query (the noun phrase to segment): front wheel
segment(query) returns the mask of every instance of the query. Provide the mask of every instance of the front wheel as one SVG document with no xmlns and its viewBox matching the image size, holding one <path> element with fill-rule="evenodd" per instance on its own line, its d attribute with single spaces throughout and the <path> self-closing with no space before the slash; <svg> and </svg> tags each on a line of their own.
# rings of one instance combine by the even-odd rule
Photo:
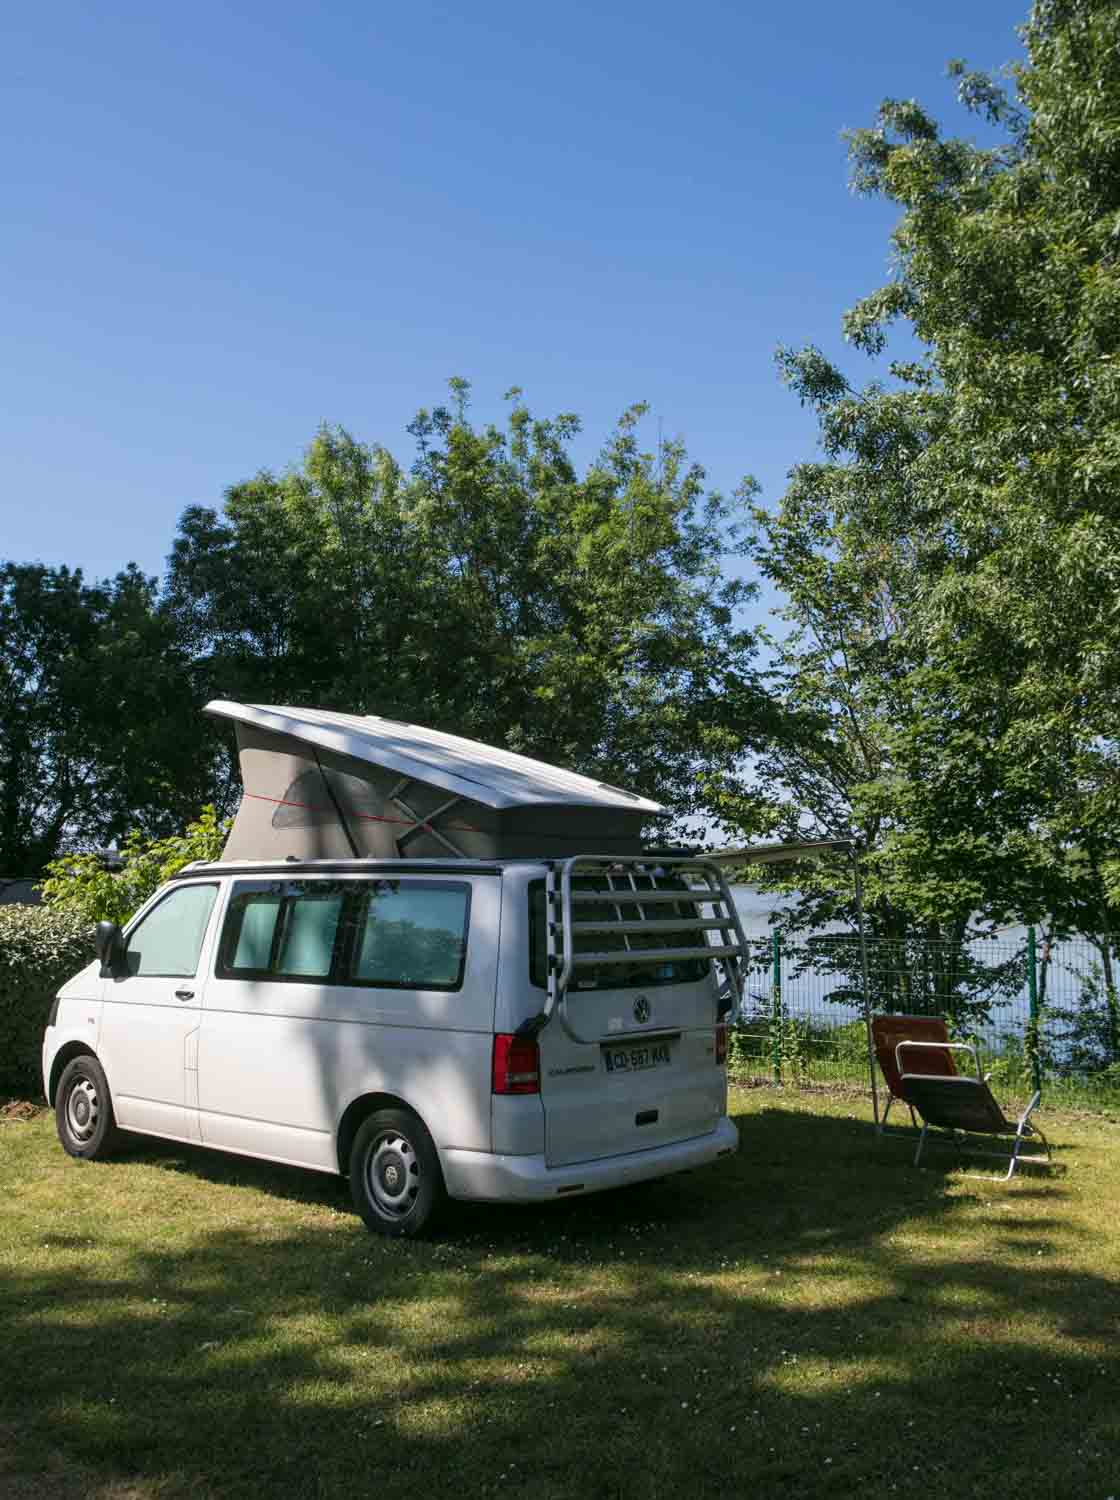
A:
<svg viewBox="0 0 1120 1500">
<path fill-rule="evenodd" d="M 446 1196 L 438 1156 L 430 1136 L 418 1117 L 403 1109 L 381 1109 L 369 1116 L 359 1128 L 350 1153 L 350 1184 L 354 1205 L 370 1230 L 393 1237 L 417 1237 L 428 1227 L 444 1203 Z"/>
<path fill-rule="evenodd" d="M 109 1154 L 119 1138 L 106 1076 L 97 1059 L 87 1053 L 74 1058 L 65 1067 L 60 1077 L 55 1098 L 56 1127 L 61 1144 L 69 1155 L 82 1159 L 99 1159 Z"/>
</svg>

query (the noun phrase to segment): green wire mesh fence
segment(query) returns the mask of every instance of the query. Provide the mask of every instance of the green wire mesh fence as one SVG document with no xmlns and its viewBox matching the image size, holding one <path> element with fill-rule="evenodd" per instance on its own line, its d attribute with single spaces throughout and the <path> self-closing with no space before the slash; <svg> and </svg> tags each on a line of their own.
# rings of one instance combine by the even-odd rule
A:
<svg viewBox="0 0 1120 1500">
<path fill-rule="evenodd" d="M 1025 1098 L 1039 1085 L 1047 1102 L 1090 1107 L 1120 1106 L 1120 1002 L 1118 996 L 1120 936 L 1050 940 L 1020 928 L 1021 937 L 973 938 L 957 945 L 917 939 L 867 941 L 867 982 L 872 1011 L 945 1016 L 955 1039 L 974 1042 L 994 1087 L 1007 1099 Z M 868 1070 L 861 961 L 857 936 L 847 934 L 784 938 L 776 933 L 753 940 L 745 1007 L 729 1044 L 733 1074 L 782 1082 L 867 1084 Z"/>
</svg>

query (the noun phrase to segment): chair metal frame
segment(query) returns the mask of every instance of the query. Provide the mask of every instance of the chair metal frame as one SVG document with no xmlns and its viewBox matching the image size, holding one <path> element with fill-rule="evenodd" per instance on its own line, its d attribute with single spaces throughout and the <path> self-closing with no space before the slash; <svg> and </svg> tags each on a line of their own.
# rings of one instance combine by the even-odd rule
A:
<svg viewBox="0 0 1120 1500">
<path fill-rule="evenodd" d="M 971 1053 L 976 1072 L 975 1079 L 961 1074 L 959 1080 L 982 1090 L 1003 1128 L 986 1131 L 969 1131 L 954 1127 L 934 1127 L 944 1131 L 948 1142 L 955 1146 L 959 1155 L 986 1156 L 1008 1161 L 1007 1171 L 1001 1175 L 992 1173 L 966 1173 L 962 1175 L 985 1181 L 1009 1181 L 1020 1162 L 1052 1164 L 1052 1151 L 1049 1141 L 1039 1126 L 1031 1121 L 1031 1116 L 1040 1103 L 1041 1093 L 1036 1091 L 1014 1125 L 1007 1117 L 987 1086 L 989 1075 L 982 1075 L 976 1049 L 972 1044 L 958 1043 L 903 1041 L 896 1046 L 896 1061 L 903 1078 L 928 1081 L 929 1075 L 903 1074 L 900 1054 L 903 1048 L 939 1047 Z M 971 1134 L 1009 1135 L 1014 1138 L 1009 1152 L 990 1151 L 977 1147 L 965 1147 L 961 1141 Z M 923 1114 L 923 1122 L 914 1161 L 915 1167 L 919 1166 L 931 1127 Z M 1046 1154 L 1022 1154 L 1021 1147 L 1027 1137 L 1040 1139 Z M 921 1114 L 920 1101 L 916 1107 Z"/>
</svg>

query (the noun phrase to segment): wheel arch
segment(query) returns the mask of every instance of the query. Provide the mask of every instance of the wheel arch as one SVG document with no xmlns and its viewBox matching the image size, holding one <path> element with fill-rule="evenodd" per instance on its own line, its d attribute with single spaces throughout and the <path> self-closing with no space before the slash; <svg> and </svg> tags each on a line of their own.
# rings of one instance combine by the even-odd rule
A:
<svg viewBox="0 0 1120 1500">
<path fill-rule="evenodd" d="M 96 1059 L 108 1079 L 108 1073 L 102 1060 L 88 1041 L 78 1040 L 71 1040 L 60 1046 L 52 1061 L 49 1080 L 48 1103 L 53 1109 L 55 1102 L 59 1080 L 64 1069 L 76 1057 L 86 1055 Z M 110 1082 L 110 1094 L 112 1086 Z"/>
<path fill-rule="evenodd" d="M 339 1172 L 344 1176 L 348 1175 L 350 1151 L 355 1137 L 364 1120 L 376 1110 L 388 1108 L 404 1110 L 417 1117 L 434 1141 L 433 1133 L 424 1117 L 409 1101 L 392 1093 L 374 1091 L 358 1096 L 349 1103 L 339 1122 L 336 1134 L 336 1152 Z"/>
</svg>

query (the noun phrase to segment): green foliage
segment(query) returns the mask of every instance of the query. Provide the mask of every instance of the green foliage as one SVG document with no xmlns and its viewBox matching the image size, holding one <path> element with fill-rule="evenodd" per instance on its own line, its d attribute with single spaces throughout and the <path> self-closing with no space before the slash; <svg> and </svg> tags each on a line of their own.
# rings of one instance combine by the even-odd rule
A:
<svg viewBox="0 0 1120 1500">
<path fill-rule="evenodd" d="M 1029 1040 L 1011 1034 L 1000 1039 L 997 1050 L 984 1052 L 984 1070 L 992 1088 L 998 1097 L 1022 1095 L 1033 1091 L 1033 1058 Z"/>
<path fill-rule="evenodd" d="M 155 583 L 130 566 L 111 580 L 87 585 L 78 570 L 0 563 L 0 639 L 3 643 L 3 669 L 0 673 L 0 871 L 6 876 L 34 875 L 69 842 L 105 842 L 138 823 L 149 836 L 167 832 L 199 805 L 206 772 L 194 723 L 189 663 L 179 644 L 177 626 L 158 606 Z"/>
<path fill-rule="evenodd" d="M 51 1001 L 60 986 L 94 957 L 92 924 L 78 910 L 14 905 L 0 907 L 0 1091 L 37 1097 L 41 1091 L 40 1058 L 44 1030 Z"/>
<path fill-rule="evenodd" d="M 1085 973 L 1079 974 L 1076 994 L 1069 1003 L 1051 1001 L 1046 1010 L 1046 1033 L 1050 1041 L 1046 1058 L 1049 1070 L 1058 1074 L 1084 1075 L 1097 1074 L 1110 1067 L 1120 1067 L 1120 1005 L 1115 988 L 1108 980 L 1103 963 L 1093 962 Z"/>
<path fill-rule="evenodd" d="M 788 598 L 789 637 L 774 646 L 780 729 L 755 766 L 779 831 L 789 837 L 855 836 L 861 848 L 871 937 L 942 944 L 947 972 L 965 976 L 938 1008 L 965 1015 L 971 1005 L 965 946 L 970 928 L 1020 918 L 1063 931 L 1103 932 L 1120 927 L 1120 823 L 1117 560 L 1120 555 L 1120 378 L 1120 289 L 1115 248 L 1120 195 L 1120 9 L 1104 0 L 1036 4 L 1024 33 L 1029 61 L 1012 72 L 1012 88 L 953 63 L 962 102 L 998 134 L 991 147 L 948 138 L 916 102 L 885 100 L 872 128 L 850 135 L 853 185 L 899 206 L 892 280 L 861 301 L 844 320 L 850 343 L 875 358 L 885 352 L 892 325 L 902 325 L 919 347 L 861 391 L 815 347 L 780 354 L 783 377 L 818 417 L 823 458 L 796 466 L 778 512 L 757 511 L 749 549 L 764 573 Z M 770 884 L 799 894 L 788 928 L 855 921 L 851 865 L 840 857 L 785 871 Z M 728 823 L 737 823 L 743 781 L 729 775 L 716 794 Z"/>
<path fill-rule="evenodd" d="M 1024 32 L 1029 60 L 1013 71 L 1014 101 L 994 81 L 955 65 L 963 103 L 1004 131 L 1005 139 L 991 149 L 944 137 L 915 104 L 884 103 L 875 127 L 850 137 L 855 184 L 894 201 L 903 212 L 894 236 L 897 276 L 849 315 L 848 331 L 856 345 L 877 353 L 893 320 L 906 321 L 925 349 L 924 383 L 902 377 L 899 401 L 933 408 L 928 437 L 909 459 L 891 508 L 893 529 L 912 551 L 921 585 L 917 621 L 924 654 L 937 665 L 947 700 L 984 734 L 978 703 L 997 677 L 994 749 L 1010 766 L 999 775 L 1002 792 L 1032 803 L 1041 827 L 1023 818 L 1018 847 L 1041 881 L 1039 908 L 1102 930 L 1116 917 L 1101 877 L 1116 857 L 1117 757 L 1120 711 L 1115 672 L 1120 626 L 1115 604 L 1120 550 L 1120 455 L 1115 433 L 1120 409 L 1120 282 L 1115 251 L 1120 192 L 1120 10 L 1109 0 L 1055 0 L 1035 6 Z"/>
<path fill-rule="evenodd" d="M 120 846 L 120 868 L 108 870 L 99 855 L 87 853 L 64 856 L 48 864 L 41 890 L 51 910 L 74 915 L 89 925 L 105 919 L 122 924 L 165 882 L 186 865 L 195 861 L 212 862 L 220 857 L 231 823 L 220 820 L 214 807 L 207 804 L 183 834 L 152 840 L 133 830 Z"/>
<path fill-rule="evenodd" d="M 800 1018 L 794 1018 L 784 1013 L 780 1016 L 772 1016 L 768 1030 L 768 1040 L 771 1057 L 779 1060 L 781 1076 L 784 1081 L 801 1083 L 807 1081 L 810 1075 L 811 1055 L 810 1051 L 811 1035 L 809 1024 Z"/>
<path fill-rule="evenodd" d="M 420 412 L 409 429 L 416 451 L 411 466 L 339 429 L 321 428 L 299 466 L 279 476 L 265 471 L 228 489 L 223 511 L 191 506 L 182 517 L 162 592 L 131 565 L 111 580 L 89 585 L 71 570 L 0 563 L 0 633 L 6 656 L 0 679 L 0 874 L 35 875 L 69 849 L 119 841 L 130 827 L 149 840 L 167 835 L 206 800 L 228 811 L 237 783 L 225 732 L 198 719 L 200 705 L 213 696 L 373 711 L 481 738 L 647 792 L 684 817 L 701 802 L 702 772 L 724 769 L 764 734 L 769 701 L 754 663 L 757 642 L 739 615 L 753 588 L 721 567 L 741 546 L 737 528 L 753 486 L 747 480 L 729 501 L 712 491 L 680 442 L 639 443 L 644 407 L 627 410 L 599 457 L 581 474 L 569 452 L 580 425 L 573 415 L 537 419 L 513 390 L 506 424 L 477 427 L 468 418 L 468 383 L 454 380 L 449 404 Z"/>
<path fill-rule="evenodd" d="M 674 441 L 645 453 L 638 444 L 643 407 L 629 409 L 598 459 L 581 476 L 568 451 L 580 425 L 573 415 L 538 420 L 514 390 L 506 425 L 475 427 L 468 418 L 468 385 L 454 380 L 451 406 L 420 412 L 410 429 L 418 451 L 407 472 L 383 447 L 364 445 L 342 430 L 322 428 L 298 468 L 279 476 L 265 472 L 229 490 L 223 513 L 196 507 L 184 513 L 168 576 L 168 603 L 212 693 L 254 701 L 322 704 L 420 722 L 522 751 L 649 794 L 684 815 L 698 805 L 698 768 L 726 767 L 762 730 L 768 703 L 753 665 L 755 638 L 737 619 L 751 587 L 721 574 L 722 560 L 739 549 L 735 521 L 751 490 L 747 484 L 731 503 L 705 489 L 703 472 Z"/>
<path fill-rule="evenodd" d="M 778 1018 L 768 1004 L 756 1004 L 728 1034 L 728 1069 L 733 1077 L 773 1077 L 775 1049 L 778 1055 L 783 1082 L 803 1084 L 840 1075 L 858 1081 L 866 1078 L 867 1066 L 866 1030 L 863 1020 L 835 1025 L 819 1018 L 792 1016 L 786 1011 Z"/>
</svg>

